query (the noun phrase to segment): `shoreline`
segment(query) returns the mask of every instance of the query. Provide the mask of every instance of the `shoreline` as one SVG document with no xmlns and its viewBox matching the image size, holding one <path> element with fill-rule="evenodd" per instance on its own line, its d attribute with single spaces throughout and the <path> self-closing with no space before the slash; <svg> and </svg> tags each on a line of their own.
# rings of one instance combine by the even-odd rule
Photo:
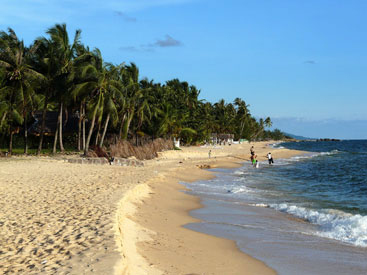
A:
<svg viewBox="0 0 367 275">
<path fill-rule="evenodd" d="M 120 204 L 119 211 L 124 214 L 119 218 L 121 232 L 135 232 L 134 234 L 124 233 L 119 239 L 125 246 L 120 248 L 125 263 L 117 269 L 115 274 L 215 274 L 276 274 L 276 271 L 270 268 L 263 262 L 241 251 L 234 241 L 190 230 L 182 226 L 191 223 L 201 222 L 190 215 L 190 211 L 203 207 L 200 198 L 183 192 L 186 188 L 178 182 L 191 182 L 199 180 L 207 180 L 215 177 L 214 172 L 197 168 L 232 168 L 241 167 L 246 158 L 246 154 L 240 154 L 236 154 L 219 157 L 215 159 L 207 159 L 196 160 L 191 158 L 179 168 L 175 168 L 144 184 L 144 192 L 135 195 L 127 202 Z M 269 148 L 274 154 L 279 158 L 289 157 L 302 154 L 303 152 L 294 150 Z M 264 160 L 269 147 L 264 143 L 253 143 L 260 160 Z M 241 149 L 247 152 L 253 144 L 244 144 L 248 150 Z M 140 237 L 136 235 L 136 231 L 142 233 Z M 126 247 L 126 243 L 130 241 L 130 246 Z M 121 220 L 126 221 L 121 226 Z M 134 240 L 132 245 L 130 239 Z"/>
</svg>

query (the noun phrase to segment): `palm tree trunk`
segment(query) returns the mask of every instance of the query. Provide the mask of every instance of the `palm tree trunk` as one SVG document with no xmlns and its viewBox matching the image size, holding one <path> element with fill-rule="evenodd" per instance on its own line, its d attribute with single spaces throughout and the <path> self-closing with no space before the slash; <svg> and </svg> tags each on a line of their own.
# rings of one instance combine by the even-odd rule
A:
<svg viewBox="0 0 367 275">
<path fill-rule="evenodd" d="M 123 128 L 122 139 L 126 140 L 128 136 L 128 132 L 129 130 L 130 124 L 133 118 L 133 114 L 129 115 L 128 116 L 124 123 Z"/>
<path fill-rule="evenodd" d="M 6 118 L 7 114 L 7 112 L 4 112 L 3 116 L 0 122 L 0 127 L 2 125 Z"/>
<path fill-rule="evenodd" d="M 13 145 L 13 131 L 10 131 L 9 147 L 8 153 L 10 157 L 12 155 Z"/>
<path fill-rule="evenodd" d="M 107 132 L 108 125 L 110 118 L 110 114 L 108 114 L 106 119 L 103 132 L 99 146 L 100 147 L 104 146 L 103 145 L 104 140 L 106 132 Z"/>
<path fill-rule="evenodd" d="M 81 101 L 80 106 L 79 116 L 78 127 L 78 143 L 77 145 L 78 151 L 81 151 L 81 137 L 82 139 L 81 135 L 82 127 L 83 113 L 82 115 L 83 108 L 83 104 Z"/>
<path fill-rule="evenodd" d="M 58 118 L 57 125 L 55 130 L 55 134 L 53 148 L 53 154 L 56 154 L 57 148 L 58 133 L 59 131 L 59 123 L 60 125 L 59 116 Z"/>
<path fill-rule="evenodd" d="M 84 155 L 87 156 L 89 148 L 89 145 L 93 131 L 96 117 L 97 109 L 97 107 L 95 107 L 95 109 L 93 113 L 93 116 L 92 121 L 90 126 L 88 135 L 85 148 L 84 151 Z"/>
<path fill-rule="evenodd" d="M 63 140 L 62 136 L 63 137 L 62 133 L 63 131 L 62 132 L 63 126 L 62 120 L 63 110 L 63 104 L 61 101 L 60 105 L 59 120 L 59 139 L 60 151 L 63 152 L 64 152 Z"/>
<path fill-rule="evenodd" d="M 9 121 L 9 125 L 10 135 L 8 152 L 10 156 L 12 155 L 13 143 L 13 134 L 12 130 L 13 118 L 10 117 Z M 9 114 L 12 115 L 13 109 L 13 92 L 10 99 L 10 109 Z"/>
<path fill-rule="evenodd" d="M 85 150 L 86 142 L 86 118 L 85 103 L 83 103 L 83 120 L 82 127 L 83 127 L 82 131 L 83 133 L 82 132 L 83 136 L 83 151 Z"/>
<path fill-rule="evenodd" d="M 100 134 L 101 125 L 101 121 L 99 121 L 98 124 L 98 129 L 96 135 L 95 142 L 95 146 L 97 146 Z"/>
<path fill-rule="evenodd" d="M 245 123 L 243 122 L 241 122 L 240 130 L 240 134 L 239 139 L 241 140 L 242 139 L 242 135 Z"/>
<path fill-rule="evenodd" d="M 121 122 L 119 132 L 119 138 L 121 139 L 122 138 L 123 126 L 126 118 L 126 114 L 124 114 L 122 119 Z"/>
<path fill-rule="evenodd" d="M 26 154 L 27 156 L 28 152 L 28 136 L 27 117 L 25 114 L 24 119 L 24 154 Z"/>
<path fill-rule="evenodd" d="M 42 121 L 40 137 L 39 146 L 38 145 L 37 155 L 40 155 L 41 151 L 42 151 L 43 141 L 45 126 L 46 115 L 47 111 L 48 99 L 48 94 L 47 92 L 45 99 L 43 111 L 42 116 Z"/>
</svg>

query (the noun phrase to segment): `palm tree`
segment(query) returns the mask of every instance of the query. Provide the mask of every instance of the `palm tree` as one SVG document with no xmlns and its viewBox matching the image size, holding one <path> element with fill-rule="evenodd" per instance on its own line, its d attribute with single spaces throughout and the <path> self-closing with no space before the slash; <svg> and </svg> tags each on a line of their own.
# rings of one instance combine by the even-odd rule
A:
<svg viewBox="0 0 367 275">
<path fill-rule="evenodd" d="M 59 113 L 57 127 L 55 135 L 53 152 L 56 153 L 56 147 L 58 135 L 59 135 L 59 141 L 60 149 L 63 153 L 64 149 L 63 142 L 63 124 L 62 119 L 64 104 L 69 97 L 65 92 L 69 90 L 71 83 L 67 82 L 68 77 L 72 70 L 73 66 L 73 61 L 77 50 L 80 46 L 80 37 L 81 31 L 76 29 L 73 42 L 74 43 L 70 44 L 69 37 L 66 26 L 66 24 L 56 24 L 55 26 L 47 30 L 46 34 L 49 34 L 51 44 L 55 49 L 53 57 L 58 61 L 58 66 L 56 74 L 59 78 L 64 80 L 59 83 L 63 84 L 56 88 L 56 96 L 59 103 Z"/>
<path fill-rule="evenodd" d="M 238 98 L 237 97 L 234 101 L 234 104 L 237 108 L 237 117 L 236 121 L 240 123 L 239 128 L 239 139 L 243 138 L 242 137 L 243 131 L 246 124 L 251 116 L 248 109 L 249 105 L 246 104 L 242 99 Z"/>
<path fill-rule="evenodd" d="M 229 119 L 227 111 L 227 105 L 224 100 L 223 98 L 216 103 L 214 105 L 214 109 L 216 124 L 216 129 L 217 133 L 225 133 L 228 126 L 230 122 Z"/>
<path fill-rule="evenodd" d="M 74 98 L 79 97 L 84 98 L 88 97 L 88 102 L 87 107 L 90 117 L 92 118 L 84 150 L 84 155 L 88 155 L 89 146 L 92 134 L 94 129 L 96 118 L 101 119 L 105 106 L 111 104 L 113 93 L 119 93 L 121 89 L 121 85 L 118 81 L 114 80 L 112 76 L 114 72 L 109 70 L 107 66 L 104 65 L 101 53 L 97 48 L 93 52 L 93 63 L 85 66 L 82 73 L 83 83 L 77 84 L 73 92 Z M 104 126 L 107 130 L 108 123 Z M 112 106 L 111 109 L 115 109 Z"/>
<path fill-rule="evenodd" d="M 255 140 L 258 139 L 259 135 L 260 137 L 262 133 L 263 135 L 264 129 L 264 122 L 263 118 L 260 118 L 258 123 L 256 120 L 257 119 L 252 118 L 252 125 L 253 133 L 251 137 L 251 140 Z"/>
<path fill-rule="evenodd" d="M 209 102 L 207 102 L 203 104 L 201 108 L 201 113 L 199 117 L 198 118 L 201 123 L 203 129 L 204 139 L 207 140 L 209 139 L 211 134 L 214 130 L 216 126 L 214 114 L 214 110 L 213 105 Z"/>
<path fill-rule="evenodd" d="M 272 126 L 272 122 L 270 118 L 271 117 L 267 117 L 264 122 L 265 126 L 269 128 Z"/>
<path fill-rule="evenodd" d="M 108 127 L 111 117 L 113 124 L 116 124 L 118 117 L 117 105 L 116 103 L 123 100 L 123 95 L 121 91 L 122 87 L 122 83 L 119 80 L 119 72 L 123 64 L 118 65 L 120 66 L 115 66 L 111 64 L 105 64 L 108 71 L 112 87 L 113 88 L 108 90 L 105 96 L 104 103 L 104 108 L 106 115 L 105 123 L 104 124 L 104 128 L 99 145 L 99 147 L 103 147 L 104 140 Z"/>
<path fill-rule="evenodd" d="M 24 123 L 24 153 L 27 154 L 28 146 L 27 136 L 28 138 L 27 116 L 28 112 L 32 107 L 34 99 L 34 89 L 37 83 L 45 79 L 43 76 L 32 68 L 27 62 L 31 55 L 33 55 L 37 47 L 36 44 L 28 49 L 24 46 L 24 42 L 19 40 L 17 36 L 13 30 L 9 28 L 8 33 L 4 32 L 0 32 L 0 66 L 5 69 L 5 87 L 2 88 L 2 92 L 8 95 L 8 103 L 6 109 L 6 114 L 8 115 L 10 136 L 9 145 L 9 154 L 12 154 L 13 129 L 12 128 L 14 119 L 21 123 L 19 116 L 19 112 L 21 112 L 22 120 Z"/>
<path fill-rule="evenodd" d="M 56 51 L 55 44 L 51 40 L 44 38 L 38 38 L 36 41 L 38 48 L 34 56 L 31 60 L 33 66 L 43 75 L 45 79 L 42 84 L 40 88 L 41 92 L 39 93 L 43 95 L 42 119 L 39 143 L 37 151 L 37 155 L 40 155 L 43 146 L 43 142 L 45 129 L 45 122 L 49 104 L 56 95 L 55 87 L 61 86 L 60 83 L 63 79 L 60 79 L 58 74 L 59 68 L 59 63 L 56 57 Z"/>
<path fill-rule="evenodd" d="M 184 126 L 184 122 L 187 118 L 188 114 L 183 114 L 181 113 L 169 103 L 164 103 L 160 111 L 161 117 L 161 123 L 159 129 L 160 135 L 165 135 L 169 137 L 174 139 L 182 137 L 184 135 L 190 137 L 196 134 L 196 130 Z"/>
<path fill-rule="evenodd" d="M 83 70 L 86 66 L 92 63 L 94 58 L 93 53 L 88 49 L 90 48 L 85 46 L 81 44 L 76 48 L 76 56 L 74 59 L 72 71 L 69 77 L 69 81 L 74 84 L 72 89 L 75 89 L 75 85 L 84 81 L 82 78 Z M 86 97 L 80 98 L 78 103 L 79 107 L 78 135 L 77 149 L 80 151 L 85 149 L 86 138 L 85 133 L 86 135 L 86 100 L 89 96 L 84 96 Z"/>
<path fill-rule="evenodd" d="M 133 63 L 129 65 L 123 67 L 125 68 L 121 71 L 121 75 L 124 88 L 124 100 L 121 113 L 122 117 L 120 129 L 122 139 L 127 139 L 130 125 L 137 111 L 143 112 L 148 109 L 145 107 L 147 105 L 145 95 L 146 90 L 141 89 L 139 82 L 139 70 L 137 66 Z"/>
</svg>

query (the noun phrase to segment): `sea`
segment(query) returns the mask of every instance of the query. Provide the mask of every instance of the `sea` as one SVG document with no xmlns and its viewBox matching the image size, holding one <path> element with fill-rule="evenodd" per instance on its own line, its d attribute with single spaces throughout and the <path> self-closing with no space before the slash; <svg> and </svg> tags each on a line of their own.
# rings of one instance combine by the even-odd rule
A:
<svg viewBox="0 0 367 275">
<path fill-rule="evenodd" d="M 307 153 L 287 159 L 277 159 L 275 150 L 273 154 L 275 164 L 269 165 L 266 161 L 260 162 L 259 168 L 254 168 L 249 162 L 245 162 L 241 168 L 231 169 L 211 169 L 217 174 L 215 179 L 185 184 L 191 194 L 201 197 L 204 207 L 189 213 L 194 217 L 198 218 L 203 222 L 184 225 L 189 229 L 233 240 L 242 251 L 264 262 L 280 274 L 348 274 L 367 274 L 367 140 L 345 140 L 341 141 L 318 141 L 291 142 L 272 144 L 276 148 L 286 148 L 307 151 Z"/>
</svg>

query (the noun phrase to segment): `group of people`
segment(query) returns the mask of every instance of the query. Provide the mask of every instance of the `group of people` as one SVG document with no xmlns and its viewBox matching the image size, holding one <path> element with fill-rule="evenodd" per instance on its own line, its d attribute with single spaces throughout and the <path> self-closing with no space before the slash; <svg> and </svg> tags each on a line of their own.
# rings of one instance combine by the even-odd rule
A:
<svg viewBox="0 0 367 275">
<path fill-rule="evenodd" d="M 257 158 L 256 160 L 257 156 L 258 155 L 256 155 L 254 150 L 254 146 L 253 145 L 250 149 L 251 156 L 250 159 L 251 157 L 251 162 L 254 167 L 259 168 L 259 164 Z M 270 152 L 267 155 L 267 160 L 268 158 L 269 165 L 273 164 L 274 162 L 273 158 Z"/>
</svg>

